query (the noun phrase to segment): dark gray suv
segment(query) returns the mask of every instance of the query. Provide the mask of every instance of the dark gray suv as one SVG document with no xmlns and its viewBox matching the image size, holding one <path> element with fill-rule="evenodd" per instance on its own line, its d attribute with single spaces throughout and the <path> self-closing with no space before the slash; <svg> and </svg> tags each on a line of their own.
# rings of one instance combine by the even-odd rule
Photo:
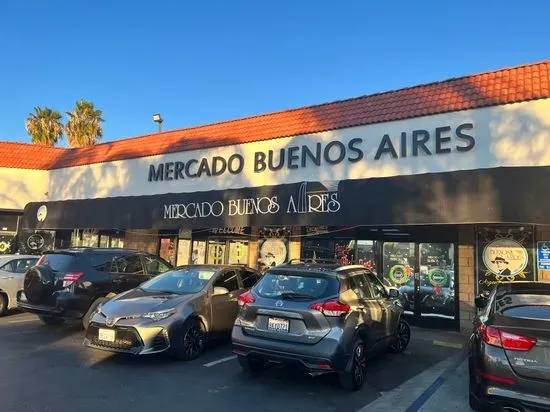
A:
<svg viewBox="0 0 550 412">
<path fill-rule="evenodd" d="M 403 309 L 398 299 L 399 291 L 384 286 L 374 274 L 362 266 L 346 266 L 301 262 L 291 263 L 269 269 L 254 288 L 239 297 L 240 310 L 232 332 L 232 344 L 240 364 L 247 372 L 257 373 L 269 363 L 295 364 L 303 367 L 313 375 L 337 372 L 343 387 L 349 390 L 356 390 L 364 386 L 367 358 L 376 351 L 389 349 L 394 352 L 402 352 L 408 345 L 410 338 L 410 328 L 403 316 Z"/>
</svg>

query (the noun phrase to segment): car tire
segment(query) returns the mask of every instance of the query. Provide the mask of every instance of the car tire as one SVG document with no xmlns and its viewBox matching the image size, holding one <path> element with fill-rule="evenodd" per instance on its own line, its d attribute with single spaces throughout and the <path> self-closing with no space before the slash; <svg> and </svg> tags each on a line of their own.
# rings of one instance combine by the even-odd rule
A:
<svg viewBox="0 0 550 412">
<path fill-rule="evenodd" d="M 389 346 L 389 350 L 394 353 L 400 353 L 404 351 L 407 347 L 410 341 L 411 333 L 409 324 L 403 319 L 400 319 L 397 326 L 396 339 L 394 343 Z"/>
<path fill-rule="evenodd" d="M 353 347 L 352 358 L 346 371 L 339 372 L 338 375 L 341 386 L 348 391 L 356 391 L 362 388 L 366 380 L 366 356 L 364 343 L 362 339 L 357 338 L 354 343 Z"/>
<path fill-rule="evenodd" d="M 64 323 L 66 321 L 62 318 L 47 316 L 38 315 L 39 319 L 46 325 L 52 326 L 55 325 L 60 325 Z"/>
<path fill-rule="evenodd" d="M 0 293 L 0 316 L 4 316 L 7 313 L 8 309 L 8 299 L 6 295 L 4 293 Z"/>
<path fill-rule="evenodd" d="M 92 315 L 100 304 L 108 299 L 104 298 L 98 298 L 93 302 L 88 310 L 82 318 L 82 325 L 84 330 L 86 331 L 91 319 Z"/>
<path fill-rule="evenodd" d="M 173 354 L 175 358 L 185 361 L 189 361 L 198 358 L 202 353 L 204 349 L 206 341 L 206 335 L 204 327 L 202 323 L 199 319 L 192 319 L 185 322 L 178 333 L 175 338 L 174 349 Z"/>
<path fill-rule="evenodd" d="M 237 355 L 238 362 L 241 368 L 246 372 L 250 374 L 258 374 L 262 372 L 265 368 L 265 364 L 262 360 L 254 359 L 241 355 Z"/>
</svg>

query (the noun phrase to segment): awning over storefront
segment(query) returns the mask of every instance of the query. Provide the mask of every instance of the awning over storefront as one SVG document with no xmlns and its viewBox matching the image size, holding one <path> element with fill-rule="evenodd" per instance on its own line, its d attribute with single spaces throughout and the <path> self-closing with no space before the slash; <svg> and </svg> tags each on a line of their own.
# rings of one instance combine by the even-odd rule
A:
<svg viewBox="0 0 550 412">
<path fill-rule="evenodd" d="M 79 228 L 102 229 L 166 229 L 279 225 L 399 225 L 484 223 L 495 222 L 550 223 L 550 203 L 547 198 L 550 185 L 550 167 L 531 167 L 527 168 L 502 168 L 358 180 L 311 182 L 220 191 L 63 201 L 27 204 L 21 223 L 21 229 L 70 229 Z"/>
</svg>

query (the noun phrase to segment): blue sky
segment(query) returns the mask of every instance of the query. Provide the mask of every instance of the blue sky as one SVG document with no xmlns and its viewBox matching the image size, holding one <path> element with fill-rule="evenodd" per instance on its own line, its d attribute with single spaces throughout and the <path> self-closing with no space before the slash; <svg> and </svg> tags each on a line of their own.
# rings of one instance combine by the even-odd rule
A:
<svg viewBox="0 0 550 412">
<path fill-rule="evenodd" d="M 349 2 L 296 0 L 260 1 L 185 1 L 97 0 L 92 2 L 48 0 L 0 1 L 0 47 L 3 57 L 0 61 L 0 140 L 29 141 L 23 122 L 35 105 L 46 105 L 63 113 L 72 109 L 76 100 L 82 98 L 92 100 L 104 113 L 104 140 L 108 141 L 156 131 L 151 115 L 156 112 L 163 113 L 165 129 L 174 129 L 362 95 L 550 58 L 550 1 L 462 1 L 458 2 L 398 1 L 391 2 L 353 1 Z"/>
</svg>

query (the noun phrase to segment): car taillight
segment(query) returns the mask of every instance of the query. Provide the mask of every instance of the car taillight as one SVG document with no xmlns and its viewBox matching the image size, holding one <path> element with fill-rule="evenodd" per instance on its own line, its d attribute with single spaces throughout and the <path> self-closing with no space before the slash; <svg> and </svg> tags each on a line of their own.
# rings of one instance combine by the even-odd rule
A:
<svg viewBox="0 0 550 412">
<path fill-rule="evenodd" d="M 493 327 L 482 324 L 480 327 L 480 334 L 483 341 L 488 344 L 493 346 L 500 347 L 507 350 L 522 351 L 529 351 L 532 347 L 536 345 L 537 341 L 536 339 L 515 334 L 503 331 Z"/>
<path fill-rule="evenodd" d="M 255 299 L 250 292 L 251 291 L 247 291 L 239 296 L 238 301 L 238 305 L 241 307 L 245 306 L 247 304 L 255 302 Z"/>
<path fill-rule="evenodd" d="M 63 280 L 63 288 L 67 287 L 71 285 L 77 281 L 83 276 L 83 272 L 67 272 L 64 277 Z"/>
<path fill-rule="evenodd" d="M 309 306 L 310 309 L 316 310 L 322 312 L 325 316 L 334 317 L 339 317 L 344 315 L 349 312 L 351 306 L 344 304 L 337 301 L 328 301 L 323 303 L 316 303 Z"/>
</svg>

